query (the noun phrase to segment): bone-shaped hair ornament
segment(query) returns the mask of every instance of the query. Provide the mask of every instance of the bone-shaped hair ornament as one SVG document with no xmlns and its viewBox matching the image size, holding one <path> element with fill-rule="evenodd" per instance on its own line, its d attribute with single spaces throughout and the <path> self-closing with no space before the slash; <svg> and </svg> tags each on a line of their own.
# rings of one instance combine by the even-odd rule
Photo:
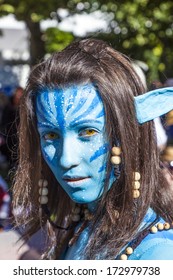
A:
<svg viewBox="0 0 173 280">
<path fill-rule="evenodd" d="M 138 122 L 141 124 L 154 119 L 167 113 L 172 110 L 173 110 L 173 87 L 169 87 L 165 88 L 161 88 L 147 92 L 147 93 L 135 97 L 135 106 L 137 118 Z"/>
</svg>

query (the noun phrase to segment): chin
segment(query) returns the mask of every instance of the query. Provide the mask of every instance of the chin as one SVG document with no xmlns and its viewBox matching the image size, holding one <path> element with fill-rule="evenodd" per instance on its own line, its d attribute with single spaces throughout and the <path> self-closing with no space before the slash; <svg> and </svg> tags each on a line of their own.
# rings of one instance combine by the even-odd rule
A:
<svg viewBox="0 0 173 280">
<path fill-rule="evenodd" d="M 88 197 L 84 196 L 86 197 L 80 195 L 74 194 L 75 195 L 71 196 L 71 199 L 75 202 L 81 204 L 86 204 L 91 203 L 97 200 L 98 198 L 97 196 L 96 198 L 94 197 L 90 198 L 92 197 Z"/>
</svg>

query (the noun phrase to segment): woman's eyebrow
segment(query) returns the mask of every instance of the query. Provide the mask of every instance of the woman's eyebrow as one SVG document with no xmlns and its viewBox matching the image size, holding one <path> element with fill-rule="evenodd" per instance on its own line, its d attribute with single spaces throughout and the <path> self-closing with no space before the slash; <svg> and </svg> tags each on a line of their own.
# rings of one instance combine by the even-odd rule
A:
<svg viewBox="0 0 173 280">
<path fill-rule="evenodd" d="M 102 126 L 103 122 L 102 121 L 95 119 L 83 119 L 81 120 L 73 121 L 70 123 L 70 127 L 73 127 L 78 125 L 91 124 L 92 123 L 93 125 L 93 123 L 97 124 L 101 124 Z"/>
<path fill-rule="evenodd" d="M 39 128 L 57 128 L 54 124 L 43 122 L 37 122 L 38 129 Z"/>
</svg>

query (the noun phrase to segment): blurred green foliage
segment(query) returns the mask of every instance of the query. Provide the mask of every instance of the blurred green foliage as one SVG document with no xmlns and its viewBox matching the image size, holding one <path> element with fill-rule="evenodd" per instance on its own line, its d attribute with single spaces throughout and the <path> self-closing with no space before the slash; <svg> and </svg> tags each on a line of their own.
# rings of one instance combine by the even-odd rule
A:
<svg viewBox="0 0 173 280">
<path fill-rule="evenodd" d="M 46 50 L 47 53 L 51 53 L 55 51 L 59 51 L 63 49 L 74 40 L 74 36 L 69 32 L 65 32 L 53 27 L 49 28 L 45 31 L 45 34 Z"/>
<path fill-rule="evenodd" d="M 17 19 L 20 20 L 24 20 L 24 22 L 26 18 L 29 18 L 36 22 L 39 22 L 40 20 L 50 18 L 51 11 L 52 12 L 56 12 L 56 9 L 61 8 L 59 7 L 64 8 L 67 6 L 68 0 L 48 0 L 50 1 L 44 0 L 37 0 L 39 1 L 33 0 L 0 0 L 0 13 L 1 15 L 9 13 L 14 13 Z"/>
<path fill-rule="evenodd" d="M 86 36 L 93 36 L 109 41 L 113 47 L 126 54 L 135 60 L 139 60 L 143 61 L 148 65 L 149 69 L 147 73 L 147 77 L 148 83 L 158 79 L 164 82 L 168 78 L 173 76 L 172 72 L 173 62 L 173 1 L 161 0 L 154 1 L 144 0 L 122 0 L 118 1 L 102 0 L 86 0 L 82 1 L 78 0 L 41 0 L 37 1 L 33 0 L 0 0 L 0 15 L 10 13 L 14 13 L 17 19 L 26 21 L 29 18 L 31 22 L 39 23 L 43 19 L 52 18 L 57 16 L 57 29 L 48 29 L 42 38 L 44 39 L 45 49 L 46 52 L 51 52 L 57 49 L 60 50 L 70 42 L 74 38 L 72 34 L 61 32 L 58 28 L 58 22 L 61 20 L 56 12 L 60 8 L 64 8 L 68 10 L 69 15 L 77 13 L 91 13 L 97 10 L 101 10 L 107 18 L 108 27 L 106 32 L 98 32 L 91 34 L 86 34 Z"/>
<path fill-rule="evenodd" d="M 112 43 L 113 47 L 135 59 L 143 61 L 148 65 L 149 69 L 147 73 L 147 77 L 148 83 L 154 80 L 160 80 L 163 82 L 169 77 L 173 76 L 172 70 L 173 64 L 173 48 L 172 50 L 173 42 L 173 1 L 162 1 L 158 0 L 156 1 L 142 0 L 124 1 L 126 0 L 118 1 L 107 1 L 105 5 L 105 1 L 99 0 L 103 4 L 101 9 L 106 12 L 114 15 L 113 19 L 110 22 L 110 29 L 108 34 L 99 34 L 99 38 L 104 38 Z"/>
</svg>

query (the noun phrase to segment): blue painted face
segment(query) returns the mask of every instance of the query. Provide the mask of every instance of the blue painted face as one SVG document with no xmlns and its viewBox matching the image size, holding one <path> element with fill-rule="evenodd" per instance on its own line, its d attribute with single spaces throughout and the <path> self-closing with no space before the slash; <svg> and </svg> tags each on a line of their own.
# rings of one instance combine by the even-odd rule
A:
<svg viewBox="0 0 173 280">
<path fill-rule="evenodd" d="M 68 87 L 64 89 L 46 90 L 38 94 L 36 100 L 36 106 L 37 124 L 41 142 L 41 147 L 44 158 L 61 186 L 65 190 L 72 200 L 78 203 L 88 203 L 96 201 L 101 195 L 103 191 L 104 182 L 106 175 L 106 170 L 107 158 L 109 147 L 104 128 L 105 124 L 105 116 L 103 103 L 98 93 L 92 84 L 76 85 Z M 110 187 L 115 178 L 111 177 L 110 182 Z"/>
</svg>

